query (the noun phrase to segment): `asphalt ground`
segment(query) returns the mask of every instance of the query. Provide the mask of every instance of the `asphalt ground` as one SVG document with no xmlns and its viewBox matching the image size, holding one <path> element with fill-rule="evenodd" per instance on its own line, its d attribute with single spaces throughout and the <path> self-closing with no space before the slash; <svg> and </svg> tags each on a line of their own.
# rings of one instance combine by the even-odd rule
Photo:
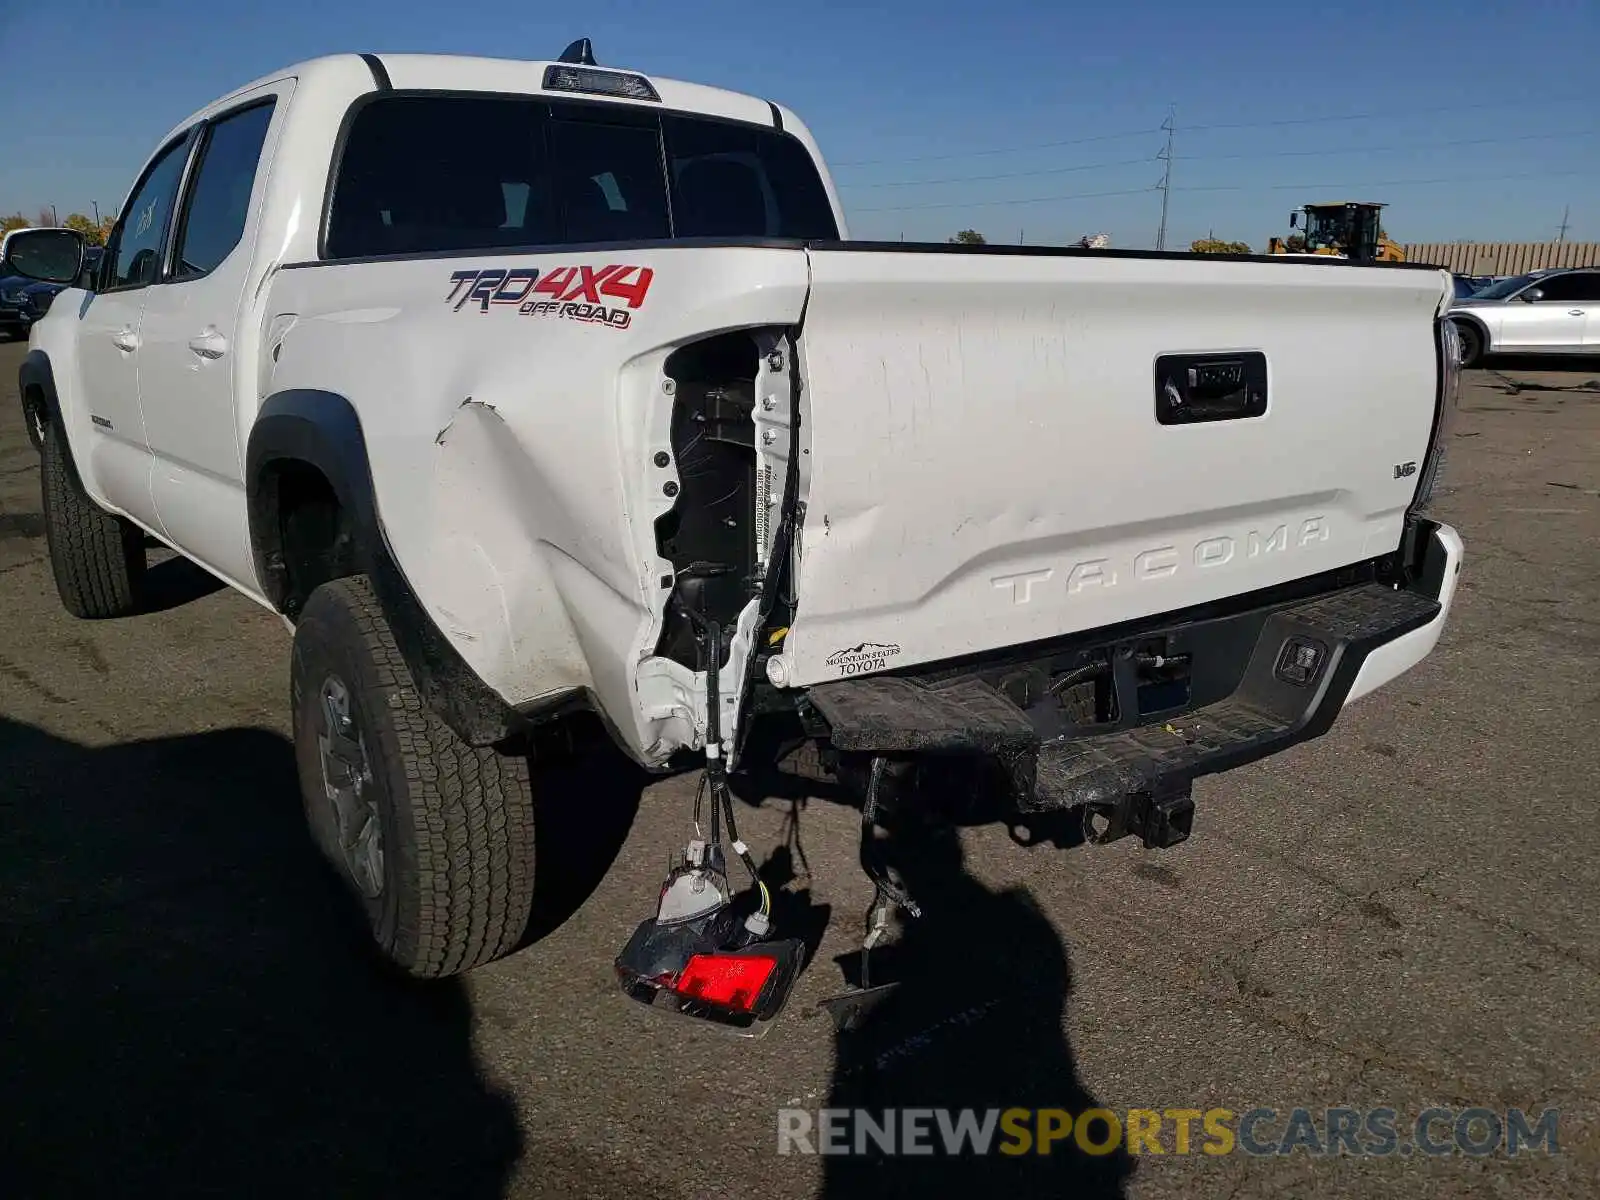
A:
<svg viewBox="0 0 1600 1200">
<path fill-rule="evenodd" d="M 741 833 L 779 875 L 789 927 L 822 936 L 788 1010 L 763 1040 L 746 1041 L 643 1009 L 614 988 L 611 958 L 653 901 L 670 847 L 682 841 L 694 776 L 649 782 L 607 758 L 540 777 L 539 887 L 554 928 L 511 959 L 440 986 L 400 983 L 373 965 L 350 907 L 303 833 L 287 729 L 288 634 L 278 621 L 178 559 L 154 567 L 155 612 L 112 623 L 76 622 L 60 608 L 45 555 L 37 467 L 14 396 L 20 342 L 0 346 L 0 1179 L 6 1196 L 753 1197 L 983 1194 L 1105 1196 L 1594 1196 L 1600 1188 L 1600 852 L 1594 796 L 1600 737 L 1600 364 L 1518 363 L 1470 373 L 1440 509 L 1468 543 L 1459 601 L 1442 644 L 1425 665 L 1349 710 L 1322 740 L 1199 785 L 1195 836 L 1177 849 L 1016 847 L 999 828 L 968 830 L 914 867 L 925 910 L 904 950 L 905 994 L 867 1030 L 839 1038 L 815 1004 L 842 984 L 836 957 L 854 949 L 871 890 L 857 869 L 855 815 L 823 796 L 780 798 L 742 807 Z M 1276 1110 L 1252 1129 L 1255 1146 L 1285 1138 L 1293 1108 L 1395 1109 L 1399 1141 L 1391 1155 L 1202 1153 L 1180 1154 L 1168 1120 L 1158 1154 L 1074 1150 L 951 1161 L 778 1154 L 778 1109 L 832 1106 L 998 1108 Z M 1558 1111 L 1556 1152 L 1407 1154 L 1414 1119 L 1429 1108 Z"/>
</svg>

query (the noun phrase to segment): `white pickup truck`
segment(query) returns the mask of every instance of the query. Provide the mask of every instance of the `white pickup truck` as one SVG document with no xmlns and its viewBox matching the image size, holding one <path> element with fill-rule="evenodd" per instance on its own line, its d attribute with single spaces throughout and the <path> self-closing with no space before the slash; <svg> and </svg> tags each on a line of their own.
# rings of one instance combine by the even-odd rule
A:
<svg viewBox="0 0 1600 1200">
<path fill-rule="evenodd" d="M 12 237 L 5 270 L 73 283 L 35 328 L 19 382 L 30 429 L 42 448 L 47 541 L 62 602 L 80 618 L 137 612 L 148 532 L 270 610 L 291 629 L 294 744 L 311 828 L 365 903 L 382 949 L 420 977 L 459 973 L 510 951 L 529 921 L 534 869 L 528 739 L 586 709 L 646 769 L 751 770 L 805 738 L 842 770 L 927 760 L 1000 762 L 1006 786 L 994 811 L 1015 826 L 1068 812 L 1103 838 L 1131 832 L 1162 846 L 1188 835 L 1191 782 L 1323 733 L 1343 706 L 1418 664 L 1441 636 L 1463 554 L 1456 532 L 1426 517 L 1459 381 L 1447 273 L 1436 269 L 1248 256 L 853 242 L 822 156 L 796 114 L 766 100 L 604 67 L 583 49 L 552 62 L 352 54 L 299 63 L 203 107 L 164 138 L 135 180 L 98 269 L 84 273 L 75 234 L 51 229 Z"/>
</svg>

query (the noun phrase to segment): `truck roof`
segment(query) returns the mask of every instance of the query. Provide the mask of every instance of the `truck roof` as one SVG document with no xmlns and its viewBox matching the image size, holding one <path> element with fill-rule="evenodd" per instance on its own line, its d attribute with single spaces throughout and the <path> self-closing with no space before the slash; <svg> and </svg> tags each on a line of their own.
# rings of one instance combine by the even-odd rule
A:
<svg viewBox="0 0 1600 1200">
<path fill-rule="evenodd" d="M 550 60 L 529 60 L 437 54 L 362 54 L 354 52 L 307 59 L 243 84 L 226 97 L 210 101 L 174 128 L 179 130 L 232 97 L 284 78 L 296 78 L 299 88 L 344 90 L 352 68 L 375 77 L 380 69 L 395 89 L 501 93 L 604 100 L 641 107 L 662 107 L 754 123 L 792 128 L 800 123 L 789 110 L 761 98 L 704 85 L 661 77 L 610 65 L 580 68 L 639 76 L 647 80 L 661 97 L 658 102 L 545 88 L 545 71 L 552 66 L 573 66 Z"/>
</svg>

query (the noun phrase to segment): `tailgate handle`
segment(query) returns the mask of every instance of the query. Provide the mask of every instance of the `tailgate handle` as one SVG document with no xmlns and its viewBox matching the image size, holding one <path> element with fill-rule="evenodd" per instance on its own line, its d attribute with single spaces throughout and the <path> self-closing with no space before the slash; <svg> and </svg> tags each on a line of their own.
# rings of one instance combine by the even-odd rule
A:
<svg viewBox="0 0 1600 1200">
<path fill-rule="evenodd" d="M 1224 354 L 1172 354 L 1158 356 L 1155 366 L 1155 407 L 1158 424 L 1169 425 L 1252 418 L 1264 415 L 1267 407 L 1267 371 L 1265 354 L 1254 351 Z"/>
</svg>

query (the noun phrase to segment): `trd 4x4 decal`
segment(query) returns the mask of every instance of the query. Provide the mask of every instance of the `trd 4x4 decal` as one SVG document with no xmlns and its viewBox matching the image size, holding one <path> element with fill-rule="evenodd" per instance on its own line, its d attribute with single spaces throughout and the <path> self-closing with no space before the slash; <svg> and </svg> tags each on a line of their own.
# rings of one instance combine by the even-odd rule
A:
<svg viewBox="0 0 1600 1200">
<path fill-rule="evenodd" d="M 450 277 L 451 287 L 445 302 L 453 302 L 453 312 L 475 302 L 477 312 L 488 313 L 493 305 L 515 306 L 519 314 L 556 317 L 622 329 L 630 327 L 633 312 L 642 306 L 653 279 L 654 269 L 632 265 L 580 266 L 556 267 L 542 274 L 538 268 L 497 268 L 457 270 Z M 625 302 L 613 306 L 611 299 Z"/>
</svg>

